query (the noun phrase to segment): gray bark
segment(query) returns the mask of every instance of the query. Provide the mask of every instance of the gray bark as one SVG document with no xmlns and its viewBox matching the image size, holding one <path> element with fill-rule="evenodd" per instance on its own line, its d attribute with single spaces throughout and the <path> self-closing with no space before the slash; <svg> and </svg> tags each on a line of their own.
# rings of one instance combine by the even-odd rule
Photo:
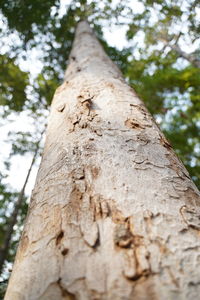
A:
<svg viewBox="0 0 200 300">
<path fill-rule="evenodd" d="M 86 22 L 81 22 L 78 26 L 65 81 L 56 91 L 52 105 L 43 157 L 32 196 L 30 207 L 5 299 L 9 300 L 114 299 L 197 299 L 200 292 L 200 273 L 199 262 L 200 234 L 199 209 L 200 197 L 197 189 L 190 179 L 188 173 L 155 123 L 153 119 L 135 93 L 125 82 L 120 72 L 105 54 Z"/>
</svg>

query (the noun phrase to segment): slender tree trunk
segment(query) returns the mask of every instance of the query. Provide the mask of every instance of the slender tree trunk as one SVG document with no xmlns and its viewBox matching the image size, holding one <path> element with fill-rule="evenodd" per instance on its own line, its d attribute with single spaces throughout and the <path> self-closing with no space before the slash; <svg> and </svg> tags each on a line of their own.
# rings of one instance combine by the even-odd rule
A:
<svg viewBox="0 0 200 300">
<path fill-rule="evenodd" d="M 20 300 L 107 299 L 197 299 L 200 291 L 199 247 L 200 249 L 199 195 L 186 170 L 140 100 L 132 89 L 126 84 L 117 68 L 106 55 L 86 22 L 81 22 L 78 26 L 65 82 L 57 89 L 52 105 L 43 157 L 34 189 L 27 219 L 6 296 L 6 300 Z"/>
<path fill-rule="evenodd" d="M 19 212 L 20 207 L 21 208 L 24 198 L 25 191 L 30 175 L 31 172 L 37 156 L 39 147 L 39 143 L 37 146 L 33 157 L 28 171 L 22 188 L 19 194 L 12 213 L 8 224 L 3 243 L 0 249 L 0 275 L 1 275 L 5 261 L 7 257 L 11 240 L 14 230 L 14 225 L 15 225 L 17 221 L 17 217 Z"/>
<path fill-rule="evenodd" d="M 194 54 L 189 54 L 183 51 L 177 43 L 173 44 L 170 43 L 170 40 L 164 39 L 162 37 L 161 41 L 163 41 L 165 45 L 166 46 L 170 47 L 173 50 L 178 54 L 178 56 L 185 59 L 195 67 L 198 68 L 200 68 L 200 60 L 193 55 Z"/>
</svg>

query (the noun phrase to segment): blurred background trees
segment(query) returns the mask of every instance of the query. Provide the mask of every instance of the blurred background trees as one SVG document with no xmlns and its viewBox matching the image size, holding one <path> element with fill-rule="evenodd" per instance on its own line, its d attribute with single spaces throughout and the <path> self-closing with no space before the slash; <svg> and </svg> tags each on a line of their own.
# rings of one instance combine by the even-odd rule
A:
<svg viewBox="0 0 200 300">
<path fill-rule="evenodd" d="M 7 247 L 0 280 L 1 287 L 0 292 L 3 296 L 16 248 L 27 210 L 27 205 L 30 191 L 26 192 L 24 186 L 32 160 L 38 164 L 38 159 L 43 142 L 42 134 L 45 126 L 49 107 L 55 90 L 62 82 L 67 64 L 76 25 L 79 20 L 87 18 L 106 51 L 113 61 L 118 65 L 127 81 L 143 100 L 170 141 L 173 147 L 187 168 L 196 185 L 200 188 L 200 49 L 200 41 L 199 37 L 200 29 L 200 4 L 195 0 L 155 0 L 128 1 L 108 0 L 99 1 L 79 0 L 48 0 L 44 1 L 34 0 L 0 0 L 0 35 L 1 39 L 0 56 L 0 97 L 1 131 L 4 138 L 1 143 L 0 224 L 0 255 L 5 244 L 5 239 L 12 226 L 11 238 Z M 108 31 L 117 32 L 121 30 L 125 33 L 124 38 L 121 34 L 114 44 L 110 44 Z M 15 168 L 16 160 L 21 162 L 24 174 Z M 17 212 L 14 224 L 12 219 L 17 207 Z M 9 178 L 10 171 L 14 175 Z M 12 181 L 16 181 L 13 188 Z M 19 195 L 21 200 L 19 205 Z"/>
</svg>

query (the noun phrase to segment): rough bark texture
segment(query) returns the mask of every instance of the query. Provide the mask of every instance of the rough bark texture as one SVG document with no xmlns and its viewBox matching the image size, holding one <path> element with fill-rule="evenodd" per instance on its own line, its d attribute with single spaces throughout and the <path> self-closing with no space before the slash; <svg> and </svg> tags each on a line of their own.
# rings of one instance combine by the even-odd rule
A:
<svg viewBox="0 0 200 300">
<path fill-rule="evenodd" d="M 86 22 L 81 22 L 78 27 L 65 82 L 56 91 L 50 116 L 44 153 L 34 189 L 27 219 L 7 292 L 6 300 L 32 300 L 97 299 L 197 299 L 200 292 L 200 227 L 199 192 L 191 181 L 186 170 L 144 106 L 133 90 L 126 84 L 117 68 L 105 54 Z"/>
</svg>

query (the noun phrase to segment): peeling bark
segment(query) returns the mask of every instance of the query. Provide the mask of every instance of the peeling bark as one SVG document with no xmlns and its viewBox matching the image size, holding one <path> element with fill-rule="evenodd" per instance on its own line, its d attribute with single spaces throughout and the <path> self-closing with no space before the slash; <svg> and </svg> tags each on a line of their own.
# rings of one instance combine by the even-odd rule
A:
<svg viewBox="0 0 200 300">
<path fill-rule="evenodd" d="M 200 270 L 199 265 L 200 257 L 199 192 L 190 179 L 187 171 L 179 160 L 141 101 L 134 92 L 125 82 L 120 72 L 105 54 L 86 22 L 81 22 L 78 26 L 68 68 L 66 72 L 65 82 L 57 90 L 53 100 L 44 153 L 33 193 L 29 211 L 6 295 L 6 300 L 87 299 L 197 299 L 200 292 Z"/>
</svg>

